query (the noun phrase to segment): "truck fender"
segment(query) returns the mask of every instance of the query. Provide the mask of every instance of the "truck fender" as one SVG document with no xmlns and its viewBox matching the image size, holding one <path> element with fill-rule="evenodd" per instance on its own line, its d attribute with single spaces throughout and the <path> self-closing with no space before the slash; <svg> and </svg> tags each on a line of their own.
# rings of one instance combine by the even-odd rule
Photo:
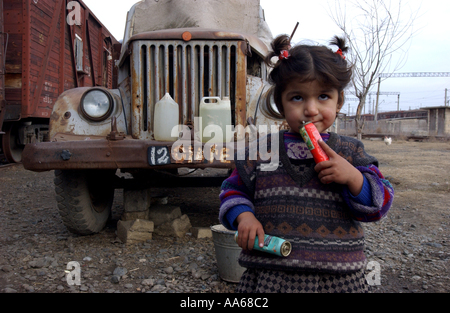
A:
<svg viewBox="0 0 450 313">
<path fill-rule="evenodd" d="M 65 134 L 87 136 L 97 136 L 106 137 L 111 131 L 111 119 L 115 116 L 118 131 L 126 133 L 126 124 L 125 120 L 124 107 L 120 91 L 117 89 L 112 90 L 100 87 L 81 87 L 68 90 L 61 94 L 53 107 L 53 111 L 50 120 L 49 132 L 51 141 L 57 134 Z M 105 120 L 99 121 L 94 121 L 89 119 L 82 113 L 81 106 L 81 102 L 83 95 L 93 89 L 101 89 L 109 94 L 113 100 L 113 107 L 110 115 Z"/>
</svg>

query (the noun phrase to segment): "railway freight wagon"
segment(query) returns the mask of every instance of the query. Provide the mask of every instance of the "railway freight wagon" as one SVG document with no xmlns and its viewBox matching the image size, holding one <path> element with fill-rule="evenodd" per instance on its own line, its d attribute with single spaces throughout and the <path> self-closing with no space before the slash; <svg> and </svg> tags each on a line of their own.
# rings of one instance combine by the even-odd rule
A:
<svg viewBox="0 0 450 313">
<path fill-rule="evenodd" d="M 64 91 L 78 87 L 95 87 L 116 88 L 116 76 L 114 64 L 119 55 L 121 45 L 100 22 L 82 1 L 58 0 L 0 0 L 0 139 L 3 153 L 9 162 L 20 162 L 22 158 L 22 150 L 27 143 L 48 141 L 49 118 L 51 118 L 53 107 L 58 98 Z"/>
</svg>

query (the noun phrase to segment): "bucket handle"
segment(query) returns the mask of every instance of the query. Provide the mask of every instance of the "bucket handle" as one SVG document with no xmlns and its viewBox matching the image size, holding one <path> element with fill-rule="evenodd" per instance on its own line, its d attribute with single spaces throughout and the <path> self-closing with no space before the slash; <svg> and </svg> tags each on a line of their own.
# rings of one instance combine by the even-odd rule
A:
<svg viewBox="0 0 450 313">
<path fill-rule="evenodd" d="M 203 97 L 201 100 L 202 103 L 206 103 L 205 100 L 210 100 L 214 99 L 217 100 L 217 104 L 221 104 L 219 103 L 223 100 L 219 97 Z M 212 102 L 207 102 L 210 103 L 214 103 Z"/>
</svg>

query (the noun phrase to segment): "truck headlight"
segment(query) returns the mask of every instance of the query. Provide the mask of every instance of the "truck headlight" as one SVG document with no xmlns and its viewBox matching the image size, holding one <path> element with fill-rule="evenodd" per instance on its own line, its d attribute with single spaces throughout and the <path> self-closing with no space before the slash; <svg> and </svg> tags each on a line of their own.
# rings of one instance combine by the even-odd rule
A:
<svg viewBox="0 0 450 313">
<path fill-rule="evenodd" d="M 81 111 L 85 117 L 93 121 L 102 121 L 108 118 L 113 110 L 113 106 L 114 102 L 112 96 L 106 91 L 99 88 L 89 89 L 82 97 L 81 100 Z"/>
</svg>

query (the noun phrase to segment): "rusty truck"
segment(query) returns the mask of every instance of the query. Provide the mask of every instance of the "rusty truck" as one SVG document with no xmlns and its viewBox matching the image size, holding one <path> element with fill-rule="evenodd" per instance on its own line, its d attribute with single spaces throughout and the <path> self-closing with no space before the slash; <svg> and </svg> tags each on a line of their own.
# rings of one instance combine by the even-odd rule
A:
<svg viewBox="0 0 450 313">
<path fill-rule="evenodd" d="M 267 79 L 268 70 L 264 63 L 272 38 L 259 1 L 253 0 L 220 0 L 194 1 L 146 0 L 137 3 L 128 11 L 120 57 L 116 63 L 118 70 L 118 88 L 110 89 L 98 86 L 73 88 L 62 93 L 55 104 L 50 119 L 49 142 L 27 144 L 23 154 L 23 166 L 30 171 L 55 171 L 56 198 L 63 222 L 74 233 L 86 235 L 101 231 L 110 215 L 115 189 L 134 190 L 147 190 L 152 187 L 175 186 L 210 186 L 220 184 L 226 176 L 203 177 L 199 175 L 192 177 L 179 175 L 180 169 L 224 169 L 227 173 L 234 168 L 233 158 L 228 154 L 224 140 L 237 144 L 244 141 L 250 126 L 269 125 L 283 127 L 280 121 L 270 120 L 261 113 L 261 103 L 269 97 Z M 202 101 L 213 103 L 227 100 L 230 107 L 219 114 L 228 114 L 234 131 L 231 138 L 213 142 L 201 140 L 197 134 Z M 170 118 L 157 116 L 157 107 L 164 98 L 170 98 L 170 103 L 175 103 L 178 126 L 172 133 L 173 140 L 157 140 L 155 125 L 168 124 Z"/>
</svg>

